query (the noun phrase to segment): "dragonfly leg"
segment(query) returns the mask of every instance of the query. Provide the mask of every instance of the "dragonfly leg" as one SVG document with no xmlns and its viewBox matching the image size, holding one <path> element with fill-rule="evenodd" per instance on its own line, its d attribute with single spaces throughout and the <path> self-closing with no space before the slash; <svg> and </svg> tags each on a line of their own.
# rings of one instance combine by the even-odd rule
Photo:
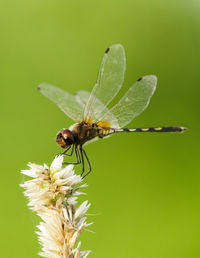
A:
<svg viewBox="0 0 200 258">
<path fill-rule="evenodd" d="M 76 161 L 77 162 L 68 162 L 70 163 L 66 162 L 63 162 L 64 165 L 73 164 L 74 165 L 81 164 L 81 162 L 79 150 L 77 146 L 75 146 Z"/>
<path fill-rule="evenodd" d="M 68 156 L 72 156 L 74 151 L 74 145 L 73 143 L 71 152 L 72 153 L 68 154 L 67 153 L 69 149 L 70 151 L 71 147 L 70 145 L 63 153 L 60 154 L 63 155 Z"/>
<path fill-rule="evenodd" d="M 80 150 L 82 165 L 82 169 L 81 176 L 84 174 L 85 170 L 84 157 L 82 146 L 80 146 Z"/>
<path fill-rule="evenodd" d="M 82 151 L 87 161 L 89 168 L 88 172 L 82 177 L 82 179 L 86 177 L 91 171 L 91 165 L 87 155 L 84 149 L 82 147 Z M 82 174 L 81 173 L 81 175 L 82 175 Z"/>
<path fill-rule="evenodd" d="M 58 154 L 59 155 L 67 155 L 67 156 L 69 155 L 65 153 L 69 152 L 67 151 L 70 150 L 71 146 L 69 146 L 65 151 Z"/>
</svg>

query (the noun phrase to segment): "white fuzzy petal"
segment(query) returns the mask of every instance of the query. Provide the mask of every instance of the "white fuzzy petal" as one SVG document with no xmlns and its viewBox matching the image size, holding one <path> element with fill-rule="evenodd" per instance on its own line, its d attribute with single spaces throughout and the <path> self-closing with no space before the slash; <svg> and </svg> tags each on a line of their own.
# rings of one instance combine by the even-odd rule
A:
<svg viewBox="0 0 200 258">
<path fill-rule="evenodd" d="M 57 155 L 59 156 L 56 156 L 52 163 L 50 167 L 50 171 L 53 173 L 55 173 L 55 172 L 60 170 L 62 167 L 63 160 L 63 156 L 61 155 Z"/>
<path fill-rule="evenodd" d="M 81 251 L 80 254 L 80 258 L 85 258 L 92 252 L 89 250 L 87 251 Z"/>
<path fill-rule="evenodd" d="M 83 202 L 81 205 L 80 205 L 76 211 L 75 215 L 75 219 L 77 219 L 84 216 L 84 215 L 90 206 L 90 204 L 87 205 L 88 201 Z"/>
</svg>

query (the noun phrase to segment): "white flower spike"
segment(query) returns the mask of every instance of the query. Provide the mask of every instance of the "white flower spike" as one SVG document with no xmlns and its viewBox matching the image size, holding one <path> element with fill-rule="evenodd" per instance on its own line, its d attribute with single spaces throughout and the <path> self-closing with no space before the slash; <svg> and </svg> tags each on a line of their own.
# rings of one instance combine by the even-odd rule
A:
<svg viewBox="0 0 200 258">
<path fill-rule="evenodd" d="M 79 187 L 84 187 L 87 185 L 79 185 L 82 181 L 81 176 L 74 174 L 73 167 L 72 165 L 62 168 L 63 156 L 56 156 L 49 169 L 47 165 L 42 166 L 31 163 L 28 164 L 29 168 L 28 170 L 22 170 L 21 173 L 33 178 L 33 179 L 26 181 L 23 184 L 19 185 L 25 189 L 24 194 L 29 200 L 28 206 L 41 217 L 42 221 L 37 227 L 39 230 L 37 233 L 39 241 L 42 247 L 42 251 L 38 255 L 49 258 L 86 258 L 91 251 L 80 251 L 81 244 L 80 242 L 76 245 L 79 235 L 89 224 L 87 224 L 85 215 L 90 205 L 87 201 L 83 202 L 78 208 L 74 207 L 77 203 L 76 199 L 77 199 L 76 195 L 84 194 L 78 191 Z"/>
</svg>

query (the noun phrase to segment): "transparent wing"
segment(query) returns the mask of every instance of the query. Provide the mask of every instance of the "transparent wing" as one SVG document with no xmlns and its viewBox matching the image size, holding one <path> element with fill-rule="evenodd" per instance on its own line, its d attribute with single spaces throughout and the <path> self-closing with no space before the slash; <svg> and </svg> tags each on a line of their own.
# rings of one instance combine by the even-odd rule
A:
<svg viewBox="0 0 200 258">
<path fill-rule="evenodd" d="M 87 103 L 90 96 L 90 92 L 79 90 L 81 91 L 77 91 L 75 94 L 75 98 L 76 100 L 82 107 L 84 109 Z"/>
<path fill-rule="evenodd" d="M 151 98 L 156 88 L 157 81 L 157 77 L 153 75 L 146 75 L 148 76 L 144 76 L 134 83 L 116 105 L 105 114 L 102 119 L 103 120 L 109 121 L 111 125 L 111 127 L 114 127 L 116 123 L 116 119 L 117 119 L 119 127 L 123 127 L 127 125 L 129 123 L 137 116 L 145 110 L 148 105 Z M 115 119 L 111 119 L 114 117 Z"/>
<path fill-rule="evenodd" d="M 68 93 L 68 92 L 49 84 L 43 83 L 38 86 L 39 91 L 45 96 L 52 101 L 58 105 L 58 106 L 65 114 L 76 122 L 78 122 L 82 120 L 83 118 L 83 110 L 84 110 L 80 103 L 78 103 L 74 95 Z"/>
<path fill-rule="evenodd" d="M 104 115 L 106 111 L 105 108 L 115 96 L 118 92 L 121 87 L 124 80 L 124 74 L 126 65 L 126 61 L 125 52 L 123 46 L 119 44 L 116 44 L 107 49 L 104 55 L 100 68 L 99 74 L 95 85 L 92 91 L 85 108 L 84 115 L 85 120 L 92 119 L 90 118 L 97 120 Z M 98 102 L 102 103 L 101 110 Z"/>
<path fill-rule="evenodd" d="M 84 108 L 86 104 L 87 103 L 90 96 L 90 93 L 86 91 L 77 91 L 75 95 L 75 97 L 78 103 Z M 106 114 L 109 110 L 97 99 L 96 100 L 96 109 L 99 110 L 104 110 Z M 111 121 L 112 119 L 112 124 L 115 128 L 118 127 L 119 127 L 118 124 L 117 120 L 111 112 L 109 119 L 110 118 Z M 97 119 L 95 116 L 95 114 L 92 118 L 93 122 L 99 122 L 99 115 Z"/>
</svg>

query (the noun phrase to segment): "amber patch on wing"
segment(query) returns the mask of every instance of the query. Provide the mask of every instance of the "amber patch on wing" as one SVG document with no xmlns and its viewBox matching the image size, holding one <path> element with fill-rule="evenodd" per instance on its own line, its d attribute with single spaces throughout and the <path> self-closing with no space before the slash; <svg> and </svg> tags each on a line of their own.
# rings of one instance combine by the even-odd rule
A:
<svg viewBox="0 0 200 258">
<path fill-rule="evenodd" d="M 98 124 L 97 125 L 100 127 L 110 127 L 110 122 L 106 121 L 100 121 L 96 123 Z"/>
<path fill-rule="evenodd" d="M 85 123 L 90 123 L 88 124 L 93 123 L 93 121 L 91 117 L 83 120 Z"/>
</svg>

